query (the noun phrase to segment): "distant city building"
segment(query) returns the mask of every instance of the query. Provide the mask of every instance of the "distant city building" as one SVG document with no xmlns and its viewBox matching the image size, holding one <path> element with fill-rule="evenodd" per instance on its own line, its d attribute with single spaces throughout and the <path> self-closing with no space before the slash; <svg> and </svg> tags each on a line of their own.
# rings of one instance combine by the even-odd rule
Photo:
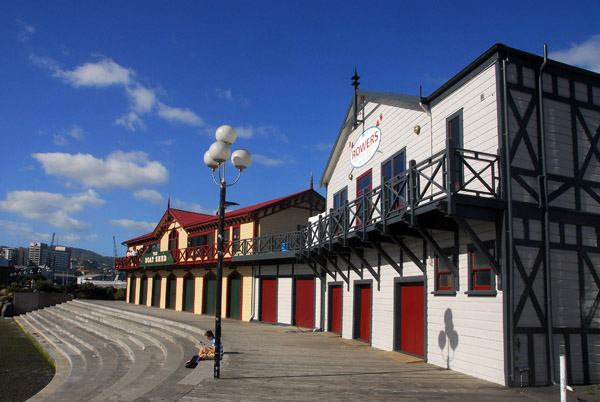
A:
<svg viewBox="0 0 600 402">
<path fill-rule="evenodd" d="M 55 246 L 51 249 L 46 243 L 31 242 L 29 249 L 29 259 L 34 265 L 41 266 L 46 266 L 52 269 L 62 271 L 70 269 L 70 265 L 71 249 L 63 246 Z"/>
<path fill-rule="evenodd" d="M 29 253 L 28 249 L 21 247 L 7 247 L 2 249 L 1 256 L 9 261 L 9 265 L 17 266 L 18 265 L 28 265 L 29 257 Z"/>
</svg>

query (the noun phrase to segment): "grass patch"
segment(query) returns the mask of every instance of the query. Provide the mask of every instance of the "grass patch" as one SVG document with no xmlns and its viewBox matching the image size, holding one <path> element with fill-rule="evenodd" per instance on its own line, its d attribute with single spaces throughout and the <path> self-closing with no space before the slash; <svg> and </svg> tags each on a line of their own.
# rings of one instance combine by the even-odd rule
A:
<svg viewBox="0 0 600 402">
<path fill-rule="evenodd" d="M 25 401 L 45 387 L 53 378 L 55 370 L 48 356 L 40 350 L 38 345 L 18 326 L 12 318 L 0 318 L 0 355 L 2 359 L 0 363 L 0 402 L 14 402 Z"/>
</svg>

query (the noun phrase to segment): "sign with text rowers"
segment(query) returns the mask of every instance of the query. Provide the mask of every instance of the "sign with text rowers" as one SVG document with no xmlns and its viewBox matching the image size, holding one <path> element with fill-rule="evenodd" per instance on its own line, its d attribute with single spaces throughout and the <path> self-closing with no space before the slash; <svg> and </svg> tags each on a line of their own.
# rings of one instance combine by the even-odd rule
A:
<svg viewBox="0 0 600 402">
<path fill-rule="evenodd" d="M 359 136 L 352 146 L 351 157 L 351 164 L 355 169 L 363 166 L 370 161 L 375 154 L 381 142 L 381 131 L 379 127 L 374 126 L 367 129 Z"/>
<path fill-rule="evenodd" d="M 174 261 L 172 255 L 169 251 L 164 251 L 160 252 L 155 252 L 147 253 L 141 256 L 140 266 L 148 267 L 149 266 L 153 266 L 172 265 Z"/>
</svg>

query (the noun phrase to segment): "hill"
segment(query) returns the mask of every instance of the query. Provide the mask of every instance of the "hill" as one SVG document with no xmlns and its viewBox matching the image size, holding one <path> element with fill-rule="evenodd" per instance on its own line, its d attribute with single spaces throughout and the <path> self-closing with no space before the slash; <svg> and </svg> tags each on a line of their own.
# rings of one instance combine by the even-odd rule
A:
<svg viewBox="0 0 600 402">
<path fill-rule="evenodd" d="M 71 248 L 71 260 L 76 263 L 73 265 L 81 265 L 90 268 L 109 268 L 109 269 L 114 267 L 114 257 L 105 256 L 101 256 L 101 255 L 89 250 L 77 248 Z"/>
</svg>

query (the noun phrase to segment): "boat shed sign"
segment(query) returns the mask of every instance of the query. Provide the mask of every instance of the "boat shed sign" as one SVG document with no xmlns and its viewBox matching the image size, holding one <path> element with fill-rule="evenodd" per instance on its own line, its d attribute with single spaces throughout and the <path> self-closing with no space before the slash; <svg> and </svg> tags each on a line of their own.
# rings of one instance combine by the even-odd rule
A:
<svg viewBox="0 0 600 402">
<path fill-rule="evenodd" d="M 153 266 L 172 265 L 174 262 L 173 257 L 169 251 L 155 252 L 150 253 L 142 255 L 140 262 L 140 265 L 146 267 Z"/>
<path fill-rule="evenodd" d="M 351 165 L 355 168 L 359 168 L 363 166 L 371 160 L 377 151 L 381 142 L 381 131 L 379 127 L 374 126 L 365 130 L 352 145 L 351 158 Z"/>
</svg>

